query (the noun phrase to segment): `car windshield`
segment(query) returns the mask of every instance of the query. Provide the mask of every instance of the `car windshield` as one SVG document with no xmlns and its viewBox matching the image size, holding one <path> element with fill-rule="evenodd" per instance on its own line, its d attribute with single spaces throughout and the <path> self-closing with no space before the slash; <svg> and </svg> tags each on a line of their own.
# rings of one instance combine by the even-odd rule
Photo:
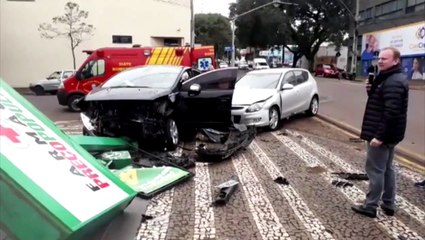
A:
<svg viewBox="0 0 425 240">
<path fill-rule="evenodd" d="M 47 77 L 47 79 L 59 79 L 60 77 L 60 72 L 53 72 L 52 74 Z"/>
<path fill-rule="evenodd" d="M 237 88 L 242 89 L 274 89 L 277 87 L 281 74 L 282 73 L 251 73 L 253 74 L 248 74 L 243 77 L 237 82 L 236 87 Z"/>
<path fill-rule="evenodd" d="M 103 88 L 118 87 L 133 87 L 156 88 L 169 88 L 174 85 L 177 80 L 180 73 L 182 69 L 181 67 L 167 66 L 145 66 L 127 70 L 119 73 L 114 76 L 102 85 Z"/>
</svg>

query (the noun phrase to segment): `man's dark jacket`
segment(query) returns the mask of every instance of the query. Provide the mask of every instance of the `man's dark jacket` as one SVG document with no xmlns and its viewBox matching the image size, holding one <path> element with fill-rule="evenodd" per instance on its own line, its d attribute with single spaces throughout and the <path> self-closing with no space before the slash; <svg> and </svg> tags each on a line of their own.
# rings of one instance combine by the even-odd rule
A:
<svg viewBox="0 0 425 240">
<path fill-rule="evenodd" d="M 408 93 L 409 89 L 407 79 L 401 71 L 399 64 L 385 71 L 380 72 L 375 79 L 368 94 L 369 95 L 362 124 L 361 138 L 367 141 L 370 141 L 375 138 L 381 141 L 385 144 L 396 144 L 403 140 L 405 132 L 407 119 L 408 99 Z"/>
</svg>

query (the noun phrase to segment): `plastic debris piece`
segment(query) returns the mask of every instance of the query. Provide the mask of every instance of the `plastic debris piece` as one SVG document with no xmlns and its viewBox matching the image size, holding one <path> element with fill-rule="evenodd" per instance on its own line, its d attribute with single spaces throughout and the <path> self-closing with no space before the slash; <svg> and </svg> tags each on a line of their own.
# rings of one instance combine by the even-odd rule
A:
<svg viewBox="0 0 425 240">
<path fill-rule="evenodd" d="M 278 177 L 273 181 L 279 184 L 285 185 L 289 185 L 289 183 L 286 178 L 284 178 L 280 176 Z"/>
</svg>

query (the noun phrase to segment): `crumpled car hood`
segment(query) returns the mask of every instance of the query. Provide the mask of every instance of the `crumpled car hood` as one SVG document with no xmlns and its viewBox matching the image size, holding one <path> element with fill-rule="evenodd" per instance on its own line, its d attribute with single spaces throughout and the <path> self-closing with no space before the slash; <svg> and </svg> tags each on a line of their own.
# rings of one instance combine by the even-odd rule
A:
<svg viewBox="0 0 425 240">
<path fill-rule="evenodd" d="M 124 87 L 121 88 L 101 88 L 95 89 L 91 92 L 85 97 L 85 101 L 92 101 L 115 100 L 153 100 L 163 96 L 167 95 L 172 91 L 168 89 L 146 88 Z"/>
<path fill-rule="evenodd" d="M 265 100 L 271 96 L 276 93 L 276 89 L 240 89 L 236 88 L 234 91 L 232 101 L 232 105 L 249 105 L 259 101 Z"/>
</svg>

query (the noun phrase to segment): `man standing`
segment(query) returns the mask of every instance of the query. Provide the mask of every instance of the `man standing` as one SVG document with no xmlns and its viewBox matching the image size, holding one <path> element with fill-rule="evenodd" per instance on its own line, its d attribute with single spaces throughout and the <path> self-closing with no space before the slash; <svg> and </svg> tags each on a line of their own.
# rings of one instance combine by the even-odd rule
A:
<svg viewBox="0 0 425 240">
<path fill-rule="evenodd" d="M 352 210 L 358 213 L 372 218 L 376 217 L 378 205 L 382 196 L 382 203 L 380 206 L 386 215 L 394 216 L 395 206 L 396 184 L 393 164 L 394 148 L 404 137 L 406 127 L 408 103 L 408 82 L 401 69 L 400 62 L 400 52 L 395 48 L 383 48 L 379 55 L 378 62 L 379 73 L 372 83 L 367 82 L 366 86 L 368 97 L 362 125 L 361 138 L 367 142 L 366 172 L 369 178 L 369 189 L 364 204 L 352 206 Z"/>
</svg>

